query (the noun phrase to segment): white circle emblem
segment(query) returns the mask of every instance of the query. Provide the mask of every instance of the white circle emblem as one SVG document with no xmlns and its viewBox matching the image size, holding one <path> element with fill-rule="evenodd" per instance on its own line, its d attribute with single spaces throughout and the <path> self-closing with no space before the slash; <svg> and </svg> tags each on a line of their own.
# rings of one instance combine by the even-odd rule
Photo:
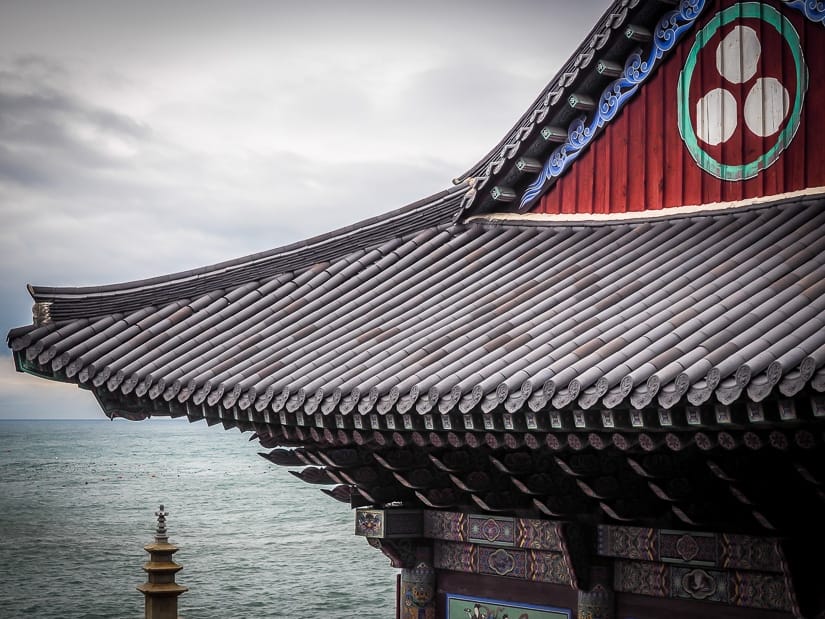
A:
<svg viewBox="0 0 825 619">
<path fill-rule="evenodd" d="M 789 93 L 779 80 L 773 77 L 758 79 L 748 94 L 744 104 L 744 119 L 747 126 L 753 133 L 760 137 L 767 137 L 773 135 L 779 130 L 789 111 L 790 101 Z"/>
<path fill-rule="evenodd" d="M 716 52 L 716 64 L 718 72 L 729 81 L 737 84 L 746 82 L 756 74 L 761 53 L 761 43 L 755 30 L 748 26 L 737 26 L 724 37 L 717 47 Z"/>
<path fill-rule="evenodd" d="M 696 132 L 698 139 L 712 146 L 717 145 L 730 139 L 737 126 L 737 104 L 735 98 L 728 90 L 721 88 L 715 88 L 702 97 L 696 104 Z"/>
</svg>

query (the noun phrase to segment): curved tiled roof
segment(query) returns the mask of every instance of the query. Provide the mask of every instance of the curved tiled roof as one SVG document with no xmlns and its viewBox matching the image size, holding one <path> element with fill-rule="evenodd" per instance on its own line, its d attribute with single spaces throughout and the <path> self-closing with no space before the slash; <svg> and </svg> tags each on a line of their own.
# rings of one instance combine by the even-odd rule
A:
<svg viewBox="0 0 825 619">
<path fill-rule="evenodd" d="M 464 184 L 440 192 L 401 208 L 322 235 L 271 250 L 188 271 L 138 281 L 102 286 L 69 288 L 63 287 L 29 286 L 29 290 L 36 303 L 50 303 L 49 312 L 51 319 L 58 321 L 68 319 L 92 317 L 114 312 L 131 312 L 147 305 L 170 303 L 185 297 L 195 297 L 219 288 L 231 288 L 253 280 L 262 280 L 288 270 L 292 271 L 310 267 L 316 264 L 337 259 L 360 248 L 410 233 L 423 228 L 450 223 L 456 216 L 459 204 L 468 187 Z"/>
<path fill-rule="evenodd" d="M 422 225 L 399 228 L 387 218 L 371 228 L 387 231 L 368 245 L 353 245 L 325 253 L 277 253 L 189 283 L 184 275 L 154 287 L 145 284 L 63 294 L 60 290 L 34 289 L 53 300 L 61 320 L 9 337 L 19 368 L 79 384 L 152 409 L 153 402 L 187 403 L 240 411 L 299 411 L 326 414 L 492 412 L 662 407 L 710 402 L 759 401 L 779 393 L 790 396 L 806 387 L 825 388 L 825 196 L 803 197 L 739 209 L 618 222 L 533 224 L 519 221 L 475 221 L 446 225 L 449 209 L 461 192 L 453 192 L 420 208 Z"/>
</svg>

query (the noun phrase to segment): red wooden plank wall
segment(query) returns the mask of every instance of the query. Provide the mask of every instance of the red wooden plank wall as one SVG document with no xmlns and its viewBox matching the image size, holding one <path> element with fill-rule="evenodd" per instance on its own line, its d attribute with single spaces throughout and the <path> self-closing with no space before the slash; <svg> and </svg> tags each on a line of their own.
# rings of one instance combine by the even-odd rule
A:
<svg viewBox="0 0 825 619">
<path fill-rule="evenodd" d="M 798 34 L 808 71 L 808 86 L 797 131 L 789 145 L 768 168 L 745 180 L 722 180 L 700 168 L 686 147 L 678 127 L 677 91 L 680 75 L 699 31 L 720 10 L 736 4 L 733 0 L 722 0 L 714 7 L 708 7 L 698 26 L 688 33 L 671 55 L 589 148 L 542 197 L 532 212 L 547 213 L 600 213 L 623 212 L 732 201 L 825 185 L 825 27 L 807 19 L 799 12 L 782 6 L 781 2 L 766 2 L 789 20 Z M 761 45 L 755 77 L 740 84 L 733 84 L 722 77 L 715 61 L 717 41 L 712 39 L 697 57 L 696 77 L 690 86 L 690 109 L 694 109 L 700 94 L 719 88 L 731 90 L 740 104 L 746 100 L 746 93 L 760 76 L 774 76 L 788 87 L 792 108 L 795 76 L 793 55 L 779 32 L 759 20 L 737 21 L 719 29 L 716 39 L 720 39 L 738 24 L 748 23 L 757 34 Z M 738 127 L 724 143 L 711 146 L 704 144 L 705 150 L 722 161 L 747 162 L 768 142 L 775 143 L 778 134 L 759 139 L 752 133 L 745 136 L 741 113 Z"/>
</svg>

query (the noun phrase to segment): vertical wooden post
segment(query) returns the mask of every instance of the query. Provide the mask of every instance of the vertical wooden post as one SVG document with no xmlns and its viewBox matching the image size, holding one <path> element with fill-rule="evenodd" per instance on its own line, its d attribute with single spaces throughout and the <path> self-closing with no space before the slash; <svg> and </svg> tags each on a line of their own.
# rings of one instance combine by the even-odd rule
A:
<svg viewBox="0 0 825 619">
<path fill-rule="evenodd" d="M 613 589 L 613 574 L 609 566 L 591 566 L 589 578 L 591 586 L 587 591 L 578 590 L 578 600 L 577 619 L 615 619 L 615 595 Z"/>
<path fill-rule="evenodd" d="M 400 603 L 400 618 L 405 619 L 435 619 L 436 614 L 435 573 L 433 567 L 425 562 L 420 562 L 415 568 L 405 568 L 401 570 L 399 591 Z"/>
<path fill-rule="evenodd" d="M 159 506 L 159 511 L 155 513 L 158 519 L 154 542 L 143 547 L 150 555 L 150 560 L 142 566 L 147 575 L 147 582 L 136 587 L 145 595 L 145 619 L 178 619 L 177 610 L 177 597 L 189 589 L 175 582 L 175 574 L 183 568 L 172 560 L 172 555 L 178 551 L 178 547 L 169 543 L 166 531 L 166 514 L 163 504 Z"/>
</svg>

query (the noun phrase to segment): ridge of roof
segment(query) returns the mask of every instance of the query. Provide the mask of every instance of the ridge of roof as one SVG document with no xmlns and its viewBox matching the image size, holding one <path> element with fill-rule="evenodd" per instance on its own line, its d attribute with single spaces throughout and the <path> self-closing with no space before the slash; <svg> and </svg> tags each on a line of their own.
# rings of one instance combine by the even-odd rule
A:
<svg viewBox="0 0 825 619">
<path fill-rule="evenodd" d="M 58 320 L 102 315 L 113 312 L 128 312 L 149 304 L 166 303 L 206 293 L 216 289 L 236 287 L 249 281 L 265 279 L 283 272 L 300 270 L 325 261 L 334 260 L 348 253 L 380 244 L 390 238 L 406 236 L 425 228 L 447 224 L 455 219 L 463 196 L 468 188 L 467 183 L 443 190 L 425 198 L 391 211 L 330 232 L 276 248 L 207 266 L 150 278 L 100 286 L 60 287 L 28 285 L 28 290 L 36 304 L 40 304 L 51 320 Z"/>
<path fill-rule="evenodd" d="M 472 170 L 473 189 L 466 194 L 461 210 L 478 213 L 494 210 L 502 202 L 512 202 L 522 211 L 527 209 L 556 177 L 567 168 L 633 96 L 643 82 L 658 69 L 659 61 L 666 56 L 705 9 L 706 0 L 652 1 L 630 0 L 626 2 L 614 2 L 598 25 L 551 83 L 547 91 L 494 150 L 494 156 Z M 536 166 L 542 166 L 539 173 L 534 172 Z M 623 35 L 615 34 L 623 28 Z"/>
<path fill-rule="evenodd" d="M 581 70 L 587 68 L 593 60 L 596 52 L 604 47 L 616 31 L 624 26 L 631 11 L 638 5 L 641 0 L 614 0 L 584 40 L 505 136 L 472 167 L 453 180 L 457 184 L 478 176 L 488 174 L 493 166 L 504 159 L 508 151 L 531 135 L 535 126 L 546 118 L 551 108 L 563 100 L 573 82 L 577 79 Z"/>
</svg>

